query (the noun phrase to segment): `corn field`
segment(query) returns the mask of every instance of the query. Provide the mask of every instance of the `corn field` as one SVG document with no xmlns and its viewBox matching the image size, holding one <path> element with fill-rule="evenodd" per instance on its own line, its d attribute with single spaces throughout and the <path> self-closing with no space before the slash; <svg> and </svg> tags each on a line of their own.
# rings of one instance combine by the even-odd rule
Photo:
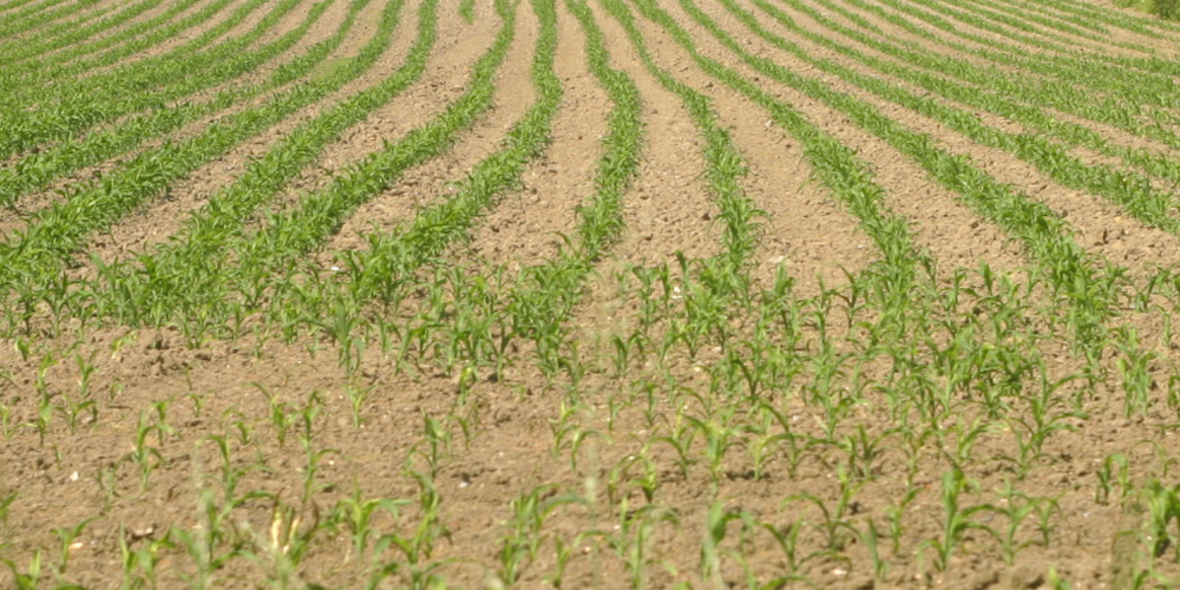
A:
<svg viewBox="0 0 1180 590">
<path fill-rule="evenodd" d="M 1173 325 L 1180 292 L 1180 24 L 1087 0 L 0 0 L 0 587 L 19 590 L 583 588 L 810 589 L 1135 589 L 1180 587 L 1180 342 Z"/>
</svg>

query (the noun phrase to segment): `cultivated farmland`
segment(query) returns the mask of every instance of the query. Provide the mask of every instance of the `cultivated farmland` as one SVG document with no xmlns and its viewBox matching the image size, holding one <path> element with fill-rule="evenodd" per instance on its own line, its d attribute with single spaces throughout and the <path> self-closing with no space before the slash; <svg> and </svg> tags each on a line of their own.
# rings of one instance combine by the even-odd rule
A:
<svg viewBox="0 0 1180 590">
<path fill-rule="evenodd" d="M 1083 0 L 0 0 L 0 565 L 0 588 L 91 588 L 834 588 L 1170 588 L 1180 584 L 1180 342 L 1172 318 L 1180 303 L 1180 25 Z"/>
</svg>

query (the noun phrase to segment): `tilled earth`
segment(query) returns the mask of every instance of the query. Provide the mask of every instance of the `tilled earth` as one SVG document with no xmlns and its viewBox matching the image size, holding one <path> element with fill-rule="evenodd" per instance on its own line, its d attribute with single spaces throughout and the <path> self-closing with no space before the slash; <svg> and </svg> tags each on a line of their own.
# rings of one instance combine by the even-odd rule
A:
<svg viewBox="0 0 1180 590">
<path fill-rule="evenodd" d="M 1177 582 L 1176 385 L 1170 300 L 1158 292 L 1144 306 L 1127 299 L 1110 325 L 1135 328 L 1148 384 L 1144 411 L 1128 412 L 1128 358 L 1112 344 L 1087 360 L 1047 318 L 1063 312 L 1042 282 L 1022 292 L 1029 324 L 1027 350 L 1037 352 L 1065 400 L 1091 365 L 1102 369 L 1075 404 L 1052 405 L 1057 426 L 1026 462 L 1019 423 L 964 409 L 921 437 L 891 414 L 885 384 L 898 369 L 886 360 L 838 368 L 827 396 L 858 388 L 836 433 L 828 432 L 824 405 L 803 385 L 781 404 L 788 431 L 809 445 L 792 456 L 780 440 L 762 464 L 753 426 L 728 443 L 683 428 L 686 415 L 744 416 L 747 409 L 704 395 L 722 379 L 713 369 L 729 351 L 710 339 L 695 357 L 678 348 L 615 373 L 612 339 L 633 329 L 641 312 L 632 270 L 713 257 L 722 250 L 722 214 L 708 189 L 704 142 L 685 105 L 651 73 L 620 23 L 598 2 L 589 2 L 615 68 L 631 78 L 640 93 L 646 137 L 636 179 L 623 204 L 624 234 L 597 266 L 569 325 L 583 373 L 548 374 L 533 362 L 531 344 L 513 344 L 514 362 L 501 370 L 410 367 L 373 342 L 352 371 L 340 366 L 337 343 L 323 335 L 286 342 L 262 322 L 240 339 L 191 341 L 178 326 L 135 329 L 69 319 L 52 335 L 48 313 L 0 346 L 0 556 L 9 567 L 0 586 L 27 588 L 439 587 L 582 587 L 1095 588 L 1167 587 Z M 659 24 L 636 18 L 653 62 L 706 97 L 745 161 L 741 189 L 765 215 L 748 272 L 755 287 L 769 289 L 780 269 L 794 280 L 792 295 L 829 320 L 837 354 L 857 352 L 856 300 L 849 278 L 872 269 L 882 256 L 858 219 L 819 182 L 801 143 L 775 125 L 763 108 L 710 75 Z M 449 255 L 460 273 L 497 267 L 508 274 L 560 255 L 579 226 L 577 207 L 593 192 L 611 105 L 585 59 L 586 33 L 565 3 L 558 2 L 556 71 L 565 91 L 546 150 Z M 1015 281 L 1040 272 L 1020 244 L 903 153 L 832 107 L 765 76 L 721 45 L 674 0 L 657 3 L 686 29 L 702 55 L 721 61 L 870 163 L 887 209 L 909 221 L 915 245 L 937 262 L 929 280 L 944 286 L 960 279 L 982 294 L 980 264 Z M 990 147 L 817 68 L 752 34 L 720 3 L 700 2 L 701 9 L 752 53 L 854 96 L 1063 218 L 1086 253 L 1123 268 L 1134 286 L 1180 260 L 1180 237 L 1131 216 L 1101 197 L 1064 186 L 1009 151 Z M 475 165 L 497 149 L 537 96 L 529 77 L 540 24 L 526 1 L 515 6 L 517 33 L 496 79 L 495 106 L 441 155 L 411 169 L 359 209 L 311 260 L 328 273 L 341 252 L 366 248 L 363 232 L 395 229 L 423 207 L 448 199 Z M 437 41 L 422 79 L 333 142 L 267 208 L 286 211 L 391 140 L 438 114 L 467 87 L 472 67 L 497 35 L 499 21 L 490 3 L 479 1 L 469 23 L 456 2 L 439 5 Z M 171 192 L 100 233 L 67 274 L 93 278 L 99 261 L 130 260 L 172 237 L 194 211 L 300 123 L 384 78 L 410 51 L 420 0 L 408 0 L 391 47 L 369 72 L 179 181 Z M 956 20 L 962 39 L 915 18 L 912 27 L 953 41 L 941 45 L 880 15 L 906 14 L 889 1 L 815 6 L 825 17 L 937 55 L 985 65 L 981 54 L 962 51 L 991 40 L 1032 56 L 1049 50 Z M 1115 26 L 1107 44 L 1056 29 L 1043 35 L 1088 53 L 1144 57 L 1139 45 L 1173 52 L 1180 29 L 1160 23 L 1158 37 Z M 10 240 L 37 212 L 66 198 L 61 188 L 120 167 L 126 157 L 77 172 L 0 215 Z M 372 0 L 327 64 L 354 56 L 371 36 L 384 1 Z M 1060 114 L 1118 143 L 1177 159 L 1176 149 L 1105 125 Z M 344 3 L 336 1 L 296 46 L 267 67 L 292 59 L 341 25 Z M 790 39 L 808 53 L 881 78 L 864 64 L 801 37 Z M 820 355 L 820 330 L 807 318 L 795 355 Z M 231 108 L 139 149 L 191 136 L 233 113 Z M 1039 2 L 967 3 L 973 9 L 1016 7 L 1038 16 L 1055 9 Z M 778 3 L 803 29 L 825 35 L 832 31 L 806 12 Z M 975 112 L 982 121 L 1008 133 L 1038 133 L 997 115 Z M 1171 497 L 1161 529 L 1151 529 L 1152 499 Z M 299 25 L 309 2 L 260 43 Z M 793 34 L 743 0 L 777 35 Z M 1068 15 L 1114 8 L 1074 2 Z M 1039 75 L 992 64 L 1014 79 Z M 243 225 L 258 228 L 269 221 L 261 212 Z"/>
</svg>

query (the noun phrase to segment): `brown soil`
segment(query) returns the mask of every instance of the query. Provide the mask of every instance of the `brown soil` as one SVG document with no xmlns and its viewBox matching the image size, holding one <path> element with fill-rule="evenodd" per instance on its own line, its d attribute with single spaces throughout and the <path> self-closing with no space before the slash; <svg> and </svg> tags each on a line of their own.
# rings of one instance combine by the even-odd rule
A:
<svg viewBox="0 0 1180 590">
<path fill-rule="evenodd" d="M 802 112 L 813 124 L 854 149 L 863 160 L 872 163 L 876 181 L 889 195 L 887 206 L 914 222 L 916 244 L 934 254 L 937 260 L 946 262 L 947 269 L 973 266 L 984 260 L 993 268 L 1011 271 L 1022 263 L 1019 254 L 1006 246 L 1002 233 L 994 226 L 985 222 L 958 202 L 952 194 L 927 175 L 916 163 L 881 140 L 856 127 L 845 115 L 786 86 L 767 81 L 760 84 L 764 89 Z M 677 13 L 680 21 L 690 28 L 704 54 L 730 64 L 750 79 L 759 80 L 758 74 L 738 63 L 704 31 L 692 26 L 688 16 Z M 853 94 L 879 107 L 892 118 L 908 125 L 918 116 L 894 105 L 883 103 L 839 80 L 811 70 L 811 75 L 823 80 L 835 89 Z M 760 40 L 751 36 L 746 40 L 750 47 L 759 48 L 778 62 L 799 72 L 810 69 L 782 52 L 764 45 Z M 738 31 L 719 9 L 710 14 L 721 24 L 730 24 L 729 31 Z M 873 247 L 865 237 L 856 243 L 866 249 Z M 816 249 L 809 252 L 831 255 L 832 249 Z M 910 127 L 916 131 L 941 135 L 934 129 L 917 129 Z M 684 64 L 688 58 L 685 54 L 681 59 Z M 699 84 L 708 84 L 703 78 Z"/>
<path fill-rule="evenodd" d="M 635 82 L 644 101 L 644 122 L 647 139 L 633 193 L 624 203 L 625 237 L 615 250 L 618 260 L 628 264 L 676 264 L 675 253 L 679 251 L 692 258 L 706 258 L 718 252 L 717 229 L 710 221 L 718 212 L 703 187 L 704 165 L 700 150 L 701 139 L 684 106 L 676 96 L 662 87 L 657 79 L 650 75 L 622 30 L 604 11 L 597 11 L 595 17 L 607 38 L 616 40 L 611 47 L 613 65 L 628 74 Z"/>
<path fill-rule="evenodd" d="M 242 144 L 173 185 L 165 198 L 150 204 L 92 243 L 103 259 L 109 261 L 137 251 L 150 244 L 164 240 L 176 230 L 187 212 L 195 209 L 220 188 L 234 179 L 250 158 L 259 157 L 279 138 L 338 97 L 334 95 L 277 125 L 251 142 Z M 223 118 L 261 104 L 275 94 L 289 88 L 290 84 L 190 123 L 168 136 L 150 140 L 128 153 L 97 165 L 82 168 L 54 182 L 48 189 L 21 198 L 14 209 L 0 212 L 0 231 L 10 234 L 24 229 L 30 216 L 41 210 L 62 202 L 62 195 L 68 190 L 114 172 L 138 154 L 161 147 L 166 141 L 176 142 L 195 137 Z M 305 38 L 321 39 L 331 35 L 342 21 L 343 15 L 325 14 L 308 32 Z M 262 76 L 256 72 L 242 78 L 230 81 L 185 100 L 208 100 L 216 93 L 238 84 L 261 81 Z M 307 49 L 302 41 L 271 62 L 275 65 L 289 61 Z M 287 20 L 279 25 L 279 35 L 298 26 L 300 21 Z M 405 46 L 399 55 L 404 55 L 409 45 L 402 42 Z M 359 80 L 347 86 L 342 92 L 360 82 Z M 161 52 L 163 48 L 157 47 L 150 51 Z"/>
<path fill-rule="evenodd" d="M 759 278 L 764 284 L 772 279 L 779 265 L 783 263 L 798 282 L 799 293 L 804 296 L 816 293 L 821 282 L 829 288 L 846 281 L 845 272 L 856 273 L 867 267 L 875 250 L 866 236 L 851 217 L 815 184 L 811 171 L 796 140 L 777 127 L 768 113 L 738 93 L 708 78 L 689 65 L 686 56 L 676 51 L 676 56 L 662 62 L 669 71 L 681 72 L 685 82 L 710 96 L 723 125 L 732 126 L 733 137 L 749 168 L 745 183 L 748 197 L 767 214 L 763 251 L 758 253 Z"/>
<path fill-rule="evenodd" d="M 244 2 L 240 1 L 230 2 L 225 10 L 221 11 L 211 18 L 194 26 L 178 32 L 175 36 L 165 40 L 144 51 L 125 58 L 117 63 L 89 70 L 82 76 L 93 76 L 146 58 L 155 57 L 172 51 L 188 43 L 228 19 Z M 230 31 L 230 35 L 224 35 L 204 47 L 208 48 L 214 46 L 219 42 L 239 35 L 249 30 L 240 25 Z M 267 6 L 261 6 L 253 11 L 243 22 L 252 22 L 256 24 L 267 11 Z M 201 6 L 195 6 L 193 10 L 200 10 Z"/>
<path fill-rule="evenodd" d="M 320 256 L 326 267 L 336 253 L 361 247 L 366 243 L 362 235 L 377 228 L 390 229 L 411 219 L 415 208 L 435 204 L 448 198 L 455 189 L 454 183 L 462 180 L 478 162 L 495 150 L 511 127 L 533 102 L 535 93 L 529 78 L 529 66 L 537 32 L 524 24 L 534 18 L 525 10 L 517 10 L 518 30 L 504 62 L 496 76 L 497 88 L 493 107 L 469 130 L 460 134 L 452 148 L 442 155 L 405 171 L 388 190 L 363 204 L 332 239 Z M 328 170 L 342 170 L 346 165 L 382 148 L 384 141 L 395 141 L 414 128 L 434 118 L 466 90 L 473 65 L 491 45 L 498 30 L 498 19 L 484 19 L 481 25 L 467 27 L 454 7 L 439 7 L 439 30 L 459 33 L 440 40 L 438 48 L 428 63 L 422 79 L 326 150 L 323 160 Z M 281 200 L 289 204 L 294 200 L 288 196 Z M 321 185 L 331 177 L 321 177 Z"/>
<path fill-rule="evenodd" d="M 555 60 L 555 70 L 563 86 L 563 104 L 552 124 L 552 142 L 541 159 L 531 164 L 523 176 L 521 190 L 503 198 L 474 232 L 472 247 L 475 253 L 491 263 L 516 267 L 538 264 L 556 255 L 562 241 L 559 234 L 573 238 L 577 220 L 574 209 L 593 194 L 597 163 L 602 151 L 601 140 L 607 133 L 606 115 L 610 108 L 609 98 L 593 77 L 586 64 L 583 34 L 577 21 L 570 15 L 562 13 L 559 19 L 559 39 Z"/>
<path fill-rule="evenodd" d="M 156 201 L 112 228 L 109 234 L 98 239 L 91 247 L 109 261 L 128 257 L 143 251 L 175 234 L 189 213 L 203 206 L 213 195 L 233 182 L 253 159 L 261 157 L 293 129 L 320 113 L 323 109 L 349 95 L 378 82 L 381 72 L 388 71 L 408 53 L 410 35 L 399 35 L 385 56 L 368 72 L 326 98 L 303 109 L 262 133 L 237 146 L 219 158 L 199 168 L 192 174 L 176 183 L 168 198 Z M 266 94 L 253 100 L 186 126 L 174 135 L 179 138 L 195 135 L 217 120 L 265 100 Z M 322 38 L 332 34 L 341 21 L 325 16 L 308 33 Z M 398 32 L 413 30 L 416 20 L 411 12 L 399 23 Z M 292 48 L 280 62 L 298 55 L 299 48 Z M 297 23 L 288 23 L 293 28 Z"/>
<path fill-rule="evenodd" d="M 1017 382 L 1005 403 L 1024 417 L 1041 387 L 1057 387 L 1059 425 L 1023 472 L 1016 456 L 1027 424 L 979 413 L 974 389 L 950 390 L 939 424 L 915 424 L 911 411 L 893 409 L 888 390 L 924 384 L 892 381 L 900 374 L 936 375 L 880 353 L 862 366 L 839 365 L 823 390 L 821 329 L 839 335 L 833 356 L 874 350 L 846 282 L 882 257 L 853 216 L 814 177 L 802 148 L 749 99 L 706 75 L 661 27 L 638 19 L 655 63 L 708 98 L 749 168 L 740 189 L 767 214 L 750 272 L 755 286 L 767 289 L 780 266 L 797 282 L 791 297 L 805 298 L 798 340 L 780 362 L 801 361 L 788 392 L 763 393 L 783 416 L 785 432 L 810 445 L 795 465 L 781 438 L 765 439 L 776 451 L 756 468 L 756 429 L 720 361 L 755 338 L 751 320 L 724 316 L 728 350 L 710 333 L 692 355 L 680 343 L 619 367 L 610 338 L 639 332 L 636 266 L 676 265 L 676 252 L 695 260 L 719 254 L 722 225 L 707 188 L 701 136 L 681 102 L 649 73 L 622 28 L 597 1 L 590 3 L 615 66 L 633 78 L 642 97 L 646 137 L 638 177 L 624 204 L 625 234 L 587 279 L 587 292 L 565 325 L 577 344 L 553 374 L 544 374 L 536 343 L 517 337 L 502 368 L 399 357 L 372 337 L 351 374 L 340 367 L 337 344 L 319 333 L 282 340 L 279 327 L 254 322 L 234 340 L 196 337 L 175 326 L 134 330 L 70 318 L 55 336 L 43 315 L 0 347 L 0 556 L 22 572 L 40 554 L 48 577 L 90 588 L 122 587 L 126 570 L 155 557 L 160 588 L 180 588 L 201 554 L 200 541 L 212 532 L 234 534 L 240 554 L 206 570 L 211 588 L 364 587 L 373 551 L 398 569 L 376 588 L 400 587 L 434 574 L 459 587 L 501 588 L 512 539 L 532 525 L 542 545 L 521 563 L 517 588 L 825 587 L 835 590 L 1047 588 L 1058 573 L 1078 588 L 1129 589 L 1124 568 L 1146 549 L 1142 491 L 1103 483 L 1113 456 L 1125 458 L 1127 482 L 1174 486 L 1177 347 L 1163 286 L 1140 312 L 1122 299 L 1106 326 L 1136 328 L 1145 352 L 1150 408 L 1127 413 L 1126 358 L 1114 343 L 1095 351 L 1094 395 L 1078 397 L 1088 360 L 1076 350 L 1045 286 L 1035 286 L 1009 322 L 1031 326 L 1012 335 L 972 334 L 993 327 L 988 293 L 963 293 L 937 334 L 912 334 L 914 347 L 988 346 L 1044 355 L 1046 383 Z M 565 4 L 559 2 L 556 70 L 566 91 L 546 153 L 490 211 L 455 255 L 457 269 L 531 265 L 553 257 L 561 234 L 576 231 L 575 207 L 592 194 L 610 102 L 587 67 L 583 31 Z M 971 212 L 908 157 L 818 101 L 754 73 L 691 21 L 675 0 L 658 0 L 707 55 L 722 61 L 858 153 L 885 192 L 885 208 L 911 222 L 914 242 L 938 262 L 938 284 L 981 263 L 1018 281 L 1029 262 L 999 228 Z M 1007 152 L 982 147 L 941 125 L 814 70 L 754 37 L 717 6 L 700 3 L 722 28 L 736 33 L 749 50 L 874 105 L 888 116 L 1067 218 L 1081 246 L 1143 279 L 1148 266 L 1180 263 L 1180 239 L 1137 222 L 1096 196 L 1061 187 Z M 516 6 L 518 34 L 496 79 L 495 105 L 443 155 L 406 171 L 391 188 L 364 204 L 313 260 L 326 268 L 340 252 L 365 246 L 361 232 L 386 231 L 412 219 L 417 207 L 441 203 L 477 162 L 493 152 L 536 97 L 528 76 L 540 26 L 527 1 Z M 490 45 L 500 23 L 482 1 L 474 25 L 463 22 L 455 2 L 440 3 L 438 40 L 422 79 L 334 142 L 267 208 L 280 210 L 437 114 L 466 89 L 472 65 Z M 175 236 L 189 216 L 298 124 L 381 80 L 402 62 L 415 36 L 417 0 L 406 5 L 390 51 L 364 76 L 197 171 L 87 247 L 109 262 Z M 942 569 L 932 561 L 948 527 L 943 477 L 955 468 L 971 481 L 956 500 L 970 521 Z M 373 537 L 358 536 L 343 512 L 348 500 L 389 499 L 372 514 Z M 333 60 L 353 55 L 372 37 L 382 2 L 374 0 Z M 451 305 L 426 320 L 405 309 L 432 311 L 426 284 L 411 290 L 400 321 L 449 322 Z M 335 30 L 346 4 L 340 1 L 279 64 Z M 398 543 L 432 532 L 425 518 L 433 496 L 444 531 L 422 555 Z M 712 469 L 703 450 L 726 419 L 742 426 Z M 1176 576 L 1175 547 L 1163 546 L 1156 573 Z M 1041 499 L 1021 524 L 1003 513 L 1029 498 Z M 651 348 L 676 327 L 677 317 L 658 319 Z M 539 523 L 526 519 L 530 497 L 552 509 Z M 1158 151 L 1157 145 L 1091 126 L 1114 140 Z M 1006 561 L 998 543 L 1006 530 L 1021 547 Z M 673 450 L 684 431 L 693 437 L 689 458 Z M 773 581 L 792 567 L 811 582 Z M 987 116 L 984 121 L 1014 133 L 1020 126 Z M 717 513 L 734 517 L 719 530 L 707 524 Z M 873 572 L 873 553 L 889 560 L 888 570 Z M 1006 365 L 976 381 L 1004 381 Z M 677 292 L 666 299 L 674 312 L 686 303 Z M 829 433 L 826 411 L 845 413 Z M 302 534 L 314 539 L 307 555 L 298 554 Z M 28 207 L 53 200 L 47 192 L 21 204 Z M 1006 485 L 1028 495 L 998 499 Z M 21 218 L 0 218 L 0 227 L 19 228 Z M 176 134 L 199 133 L 212 117 Z M 275 35 L 301 21 L 292 14 Z M 834 526 L 828 509 L 844 507 Z"/>
</svg>

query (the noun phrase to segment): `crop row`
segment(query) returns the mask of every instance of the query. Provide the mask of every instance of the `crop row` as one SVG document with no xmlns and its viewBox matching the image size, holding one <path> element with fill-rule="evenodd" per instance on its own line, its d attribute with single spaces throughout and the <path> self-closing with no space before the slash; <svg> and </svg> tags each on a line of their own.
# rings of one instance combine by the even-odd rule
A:
<svg viewBox="0 0 1180 590">
<path fill-rule="evenodd" d="M 342 42 L 365 2 L 357 0 L 350 4 L 347 17 L 332 37 L 318 43 L 304 54 L 278 68 L 270 78 L 262 83 L 227 88 L 208 100 L 197 103 L 187 103 L 168 109 L 157 110 L 125 118 L 116 126 L 65 140 L 54 146 L 28 155 L 14 163 L 11 167 L 0 171 L 0 203 L 12 205 L 22 196 L 45 188 L 53 181 L 83 167 L 99 163 L 132 150 L 147 140 L 165 135 L 192 121 L 208 116 L 308 74 Z M 296 33 L 305 33 L 311 22 L 306 22 Z"/>
<path fill-rule="evenodd" d="M 195 503 L 197 521 L 174 519 L 143 535 L 115 534 L 126 587 L 182 582 L 209 589 L 244 571 L 276 586 L 444 587 L 450 577 L 498 586 L 574 585 L 608 575 L 615 586 L 787 587 L 958 584 L 955 570 L 1055 564 L 1037 580 L 1059 588 L 1091 572 L 1067 553 L 1114 550 L 1112 570 L 1094 574 L 1117 588 L 1173 580 L 1180 488 L 1165 482 L 1175 459 L 1162 441 L 1180 418 L 1180 381 L 1173 375 L 1171 311 L 1180 306 L 1180 279 L 1172 271 L 1131 269 L 1105 261 L 1079 243 L 1069 222 L 1046 205 L 984 171 L 973 154 L 908 124 L 919 119 L 1032 164 L 1045 177 L 1117 204 L 1143 224 L 1179 232 L 1165 181 L 1180 180 L 1172 154 L 1120 146 L 1092 122 L 1106 122 L 1155 139 L 1168 137 L 1173 97 L 1145 100 L 1145 109 L 1114 107 L 1156 90 L 1175 65 L 1153 58 L 1096 57 L 1071 63 L 1052 53 L 1079 42 L 1098 44 L 1114 25 L 1169 40 L 1176 30 L 1067 3 L 1061 12 L 1033 1 L 916 2 L 740 0 L 531 0 L 538 33 L 528 70 L 535 97 L 498 143 L 446 193 L 418 195 L 425 204 L 391 227 L 372 226 L 358 249 L 327 253 L 331 238 L 362 205 L 381 199 L 414 168 L 446 154 L 502 101 L 498 86 L 520 33 L 519 2 L 460 3 L 459 18 L 498 20 L 458 96 L 427 120 L 279 208 L 275 202 L 334 142 L 418 83 L 447 35 L 437 0 L 417 3 L 416 38 L 396 70 L 372 73 L 410 2 L 389 1 L 361 53 L 322 69 L 371 0 L 315 5 L 282 54 L 327 10 L 348 11 L 334 36 L 291 58 L 263 83 L 234 85 L 208 101 L 145 112 L 142 104 L 112 107 L 129 87 L 94 88 L 74 106 L 95 118 L 61 134 L 31 132 L 12 149 L 44 148 L 0 170 L 0 194 L 13 204 L 51 180 L 248 100 L 258 102 L 185 138 L 144 150 L 99 180 L 72 186 L 55 205 L 21 218 L 28 226 L 0 244 L 0 271 L 13 384 L 0 383 L 0 408 L 1 459 L 20 455 L 28 488 L 0 488 L 0 528 L 43 518 L 27 489 L 71 476 L 80 439 L 119 452 L 94 470 L 92 508 L 111 521 L 152 499 Z M 577 227 L 546 260 L 521 268 L 487 261 L 464 248 L 481 222 L 554 145 L 555 117 L 576 105 L 557 73 L 563 8 L 583 31 L 585 65 L 610 103 L 590 196 L 570 208 Z M 629 236 L 625 212 L 656 132 L 644 118 L 645 87 L 668 94 L 689 118 L 720 247 L 704 260 L 678 253 L 674 264 L 617 260 L 614 248 Z M 868 238 L 870 264 L 803 295 L 793 252 L 769 280 L 756 278 L 767 227 L 806 227 L 808 211 L 770 225 L 757 205 L 794 189 L 749 182 L 746 137 L 728 128 L 727 105 L 757 111 L 753 131 L 798 147 L 813 187 Z M 1013 268 L 947 268 L 921 245 L 911 219 L 895 212 L 872 152 L 844 144 L 838 125 L 911 162 L 981 221 L 999 228 L 1020 248 Z M 162 198 L 175 183 L 286 118 L 314 110 L 193 211 L 169 239 L 116 262 L 86 250 L 94 236 Z M 111 61 L 155 96 L 178 100 L 278 58 L 254 31 L 193 53 L 197 80 L 174 83 Z M 71 543 L 93 524 L 87 519 L 0 543 L 0 558 L 21 586 L 36 587 L 44 565 L 64 585 L 81 573 Z M 965 22 L 986 31 L 948 54 L 886 34 L 874 17 L 921 32 Z M 281 391 L 254 380 L 262 400 L 222 394 L 221 361 L 248 359 L 252 371 L 288 371 Z M 181 359 L 165 378 L 118 382 L 139 358 Z M 233 341 L 215 360 L 167 348 L 176 339 L 201 352 L 219 338 Z M 1070 151 L 1079 145 L 1122 160 L 1121 165 L 1087 164 Z M 1014 134 L 985 124 L 972 109 L 1011 119 L 1027 129 Z M 323 100 L 363 74 L 378 80 L 330 105 Z M 611 310 L 607 328 L 584 317 L 604 299 Z M 132 346 L 139 331 L 158 334 L 152 344 Z M 1094 71 L 1094 82 L 1065 83 L 1080 71 Z M 1054 109 L 1085 115 L 1082 121 L 1060 120 Z M 67 69 L 89 56 L 81 52 L 57 64 Z M 112 371 L 106 356 L 134 359 Z M 114 328 L 129 335 L 91 344 Z M 118 124 L 78 135 L 100 120 Z"/>
<path fill-rule="evenodd" d="M 233 78 L 251 70 L 293 45 L 307 30 L 303 27 L 253 51 L 242 50 L 279 22 L 282 15 L 299 4 L 299 0 L 286 0 L 277 5 L 264 21 L 248 34 L 198 57 L 194 56 L 187 65 L 175 61 L 163 67 L 144 68 L 142 77 L 132 75 L 118 81 L 105 82 L 98 87 L 88 80 L 86 88 L 34 112 L 22 109 L 15 105 L 6 105 L 5 130 L 0 136 L 0 154 L 7 157 L 43 142 L 67 138 L 100 123 L 155 106 L 164 105 L 216 84 Z M 306 27 L 319 18 L 328 5 L 321 5 L 309 14 Z M 139 94 L 128 100 L 127 93 L 152 86 L 157 89 Z M 191 67 L 192 78 L 177 75 L 187 67 Z"/>
</svg>

